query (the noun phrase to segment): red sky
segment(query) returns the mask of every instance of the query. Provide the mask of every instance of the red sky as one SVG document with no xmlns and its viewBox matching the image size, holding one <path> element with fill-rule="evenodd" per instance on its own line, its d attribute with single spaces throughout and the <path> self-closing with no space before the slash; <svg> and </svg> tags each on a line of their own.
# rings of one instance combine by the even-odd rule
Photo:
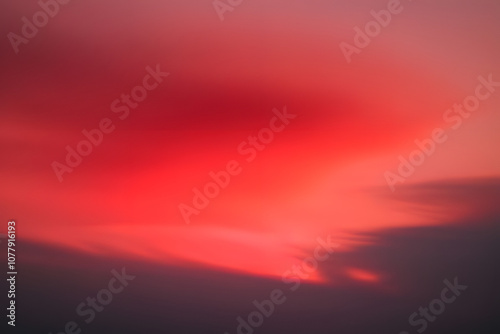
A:
<svg viewBox="0 0 500 334">
<path fill-rule="evenodd" d="M 221 23 L 209 1 L 204 6 L 195 1 L 141 2 L 106 1 L 71 2 L 16 55 L 5 38 L 1 46 L 0 137 L 2 187 L 0 191 L 1 220 L 16 218 L 23 238 L 91 253 L 141 258 L 183 266 L 202 266 L 275 278 L 314 249 L 317 236 L 333 235 L 343 253 L 371 242 L 359 234 L 391 227 L 439 225 L 476 213 L 477 207 L 435 207 L 430 202 L 414 206 L 393 200 L 383 172 L 397 170 L 399 154 L 407 157 L 415 148 L 414 140 L 428 138 L 434 128 L 443 127 L 450 138 L 405 182 L 405 186 L 452 179 L 464 180 L 500 176 L 500 160 L 498 155 L 500 91 L 494 94 L 456 131 L 443 121 L 444 111 L 474 92 L 480 75 L 500 79 L 497 35 L 472 33 L 476 31 L 498 31 L 498 22 L 490 15 L 499 5 L 491 1 L 481 8 L 466 0 L 451 13 L 430 15 L 431 2 L 407 5 L 406 9 L 348 65 L 338 46 L 341 41 L 352 42 L 354 25 L 364 25 L 372 8 L 383 8 L 384 2 L 330 3 L 326 1 L 266 2 L 261 0 L 243 3 Z M 243 170 L 188 226 L 182 218 L 177 205 L 192 202 L 192 187 L 202 188 L 210 180 L 209 172 L 223 169 L 230 160 L 240 161 Z M 52 161 L 64 161 L 66 145 L 73 147 L 83 138 L 81 130 L 94 128 L 107 116 L 117 128 L 60 183 L 51 167 Z M 249 164 L 237 151 L 238 145 L 270 123 L 273 108 L 284 108 L 298 116 Z M 111 111 L 110 103 L 142 82 L 147 66 L 157 66 L 170 74 L 124 121 Z M 35 3 L 2 5 L 2 29 L 19 33 L 21 17 L 38 9 Z M 367 269 L 346 266 L 345 274 L 357 280 L 378 281 Z"/>
</svg>

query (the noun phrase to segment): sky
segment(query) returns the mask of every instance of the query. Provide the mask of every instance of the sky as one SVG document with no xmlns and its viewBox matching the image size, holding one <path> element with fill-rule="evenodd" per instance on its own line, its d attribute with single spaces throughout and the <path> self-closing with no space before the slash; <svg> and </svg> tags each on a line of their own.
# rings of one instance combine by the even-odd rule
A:
<svg viewBox="0 0 500 334">
<path fill-rule="evenodd" d="M 497 279 L 500 166 L 497 146 L 500 138 L 500 51 L 498 40 L 500 5 L 495 1 L 400 1 L 343 1 L 242 1 L 240 5 L 217 7 L 210 1 L 70 1 L 65 4 L 48 1 L 3 1 L 0 5 L 0 27 L 4 37 L 0 47 L 0 177 L 0 216 L 5 234 L 8 220 L 15 220 L 18 233 L 19 293 L 18 326 L 7 330 L 57 332 L 73 317 L 90 333 L 118 332 L 237 333 L 237 317 L 251 313 L 253 300 L 269 298 L 274 288 L 286 290 L 286 300 L 254 333 L 313 332 L 317 333 L 418 332 L 407 319 L 415 310 L 439 296 L 445 280 L 457 279 L 470 287 L 424 330 L 430 333 L 457 332 L 493 333 L 498 330 Z M 106 286 L 112 270 L 125 267 L 137 277 L 91 324 L 74 314 L 77 304 Z M 300 290 L 285 281 L 305 258 L 316 257 L 318 246 L 329 256 L 300 279 Z M 50 12 L 34 34 L 22 19 L 32 22 L 46 2 Z M 368 23 L 389 13 L 376 32 L 365 30 Z M 336 244 L 332 254 L 321 244 Z M 135 315 L 123 320 L 124 311 Z M 346 53 L 345 44 L 357 52 Z"/>
</svg>

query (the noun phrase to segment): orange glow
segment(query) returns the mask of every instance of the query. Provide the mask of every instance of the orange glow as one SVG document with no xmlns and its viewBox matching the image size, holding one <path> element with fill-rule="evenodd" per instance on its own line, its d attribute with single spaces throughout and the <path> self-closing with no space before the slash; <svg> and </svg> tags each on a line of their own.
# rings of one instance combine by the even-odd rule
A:
<svg viewBox="0 0 500 334">
<path fill-rule="evenodd" d="M 472 73 L 453 63 L 468 55 L 463 52 L 435 55 L 424 54 L 426 39 L 409 41 L 406 33 L 423 34 L 426 29 L 401 21 L 393 36 L 386 34 L 367 50 L 348 66 L 335 41 L 346 40 L 347 14 L 339 10 L 320 12 L 310 18 L 301 10 L 292 15 L 266 13 L 256 22 L 251 11 L 238 10 L 238 18 L 224 25 L 205 11 L 183 2 L 132 2 L 120 7 L 120 15 L 106 16 L 114 7 L 106 2 L 92 1 L 53 20 L 36 41 L 24 46 L 19 57 L 4 62 L 2 97 L 4 105 L 0 118 L 0 146 L 3 156 L 0 173 L 3 177 L 0 199 L 5 221 L 13 216 L 23 224 L 23 238 L 98 254 L 140 258 L 182 266 L 204 266 L 222 270 L 279 279 L 284 271 L 300 259 L 310 255 L 319 236 L 332 235 L 342 247 L 342 252 L 355 252 L 359 246 L 378 243 L 369 234 L 385 229 L 442 225 L 472 215 L 479 206 L 434 205 L 432 200 L 415 202 L 403 189 L 391 195 L 383 174 L 398 169 L 398 155 L 406 156 L 415 149 L 414 140 L 428 137 L 435 127 L 445 128 L 450 138 L 401 186 L 455 177 L 460 179 L 500 175 L 500 158 L 495 154 L 500 114 L 486 111 L 498 109 L 498 96 L 491 96 L 455 133 L 443 119 L 443 111 L 473 92 L 479 75 L 487 75 L 493 68 L 485 61 L 478 61 Z M 230 184 L 186 225 L 178 209 L 180 203 L 192 205 L 193 188 L 200 188 L 210 181 L 209 172 L 222 170 L 231 159 L 241 163 L 242 173 L 231 178 Z M 101 119 L 110 118 L 116 128 L 59 184 L 50 163 L 66 161 L 66 146 L 75 147 L 84 137 L 81 130 L 95 128 Z M 110 109 L 110 103 L 142 82 L 145 67 L 157 64 L 171 74 L 124 120 Z M 262 149 L 251 163 L 237 151 L 240 143 L 269 125 L 273 108 L 284 108 L 297 116 Z M 378 282 L 378 275 L 359 269 L 348 269 L 348 276 L 359 281 Z M 454 22 L 439 21 L 440 26 L 450 26 L 452 37 L 460 36 Z M 499 58 L 488 48 L 479 53 L 497 63 Z M 82 22 L 82 12 L 96 19 L 92 26 Z M 318 272 L 311 276 L 310 281 L 328 280 Z M 135 25 L 129 24 L 129 17 L 142 12 Z M 494 35 L 485 35 L 492 47 L 498 45 Z M 251 3 L 267 8 L 266 1 L 258 0 Z M 464 45 L 479 42 L 475 39 L 460 41 Z M 28 2 L 15 2 L 19 8 L 28 7 Z M 286 5 L 283 10 L 292 11 L 294 7 Z M 16 55 L 4 53 L 7 60 Z"/>
<path fill-rule="evenodd" d="M 369 271 L 356 268 L 347 268 L 345 271 L 347 276 L 355 280 L 370 283 L 376 283 L 380 281 L 380 276 L 374 273 Z"/>
</svg>

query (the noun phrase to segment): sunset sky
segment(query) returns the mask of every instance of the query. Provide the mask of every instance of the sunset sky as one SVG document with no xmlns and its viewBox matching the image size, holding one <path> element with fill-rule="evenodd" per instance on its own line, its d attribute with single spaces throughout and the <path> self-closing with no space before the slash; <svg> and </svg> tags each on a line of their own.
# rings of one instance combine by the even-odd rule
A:
<svg viewBox="0 0 500 334">
<path fill-rule="evenodd" d="M 0 45 L 0 143 L 1 161 L 0 216 L 5 228 L 10 218 L 16 220 L 19 246 L 18 265 L 27 268 L 18 275 L 19 300 L 31 306 L 19 306 L 17 330 L 58 333 L 72 317 L 77 304 L 106 286 L 112 269 L 126 268 L 138 278 L 82 332 L 91 333 L 236 333 L 237 317 L 253 311 L 252 300 L 268 298 L 274 287 L 288 289 L 282 276 L 315 252 L 320 237 L 338 245 L 334 253 L 305 279 L 302 287 L 254 333 L 342 333 L 418 331 L 407 323 L 411 313 L 439 296 L 444 280 L 457 277 L 470 287 L 425 332 L 497 333 L 498 323 L 498 255 L 500 180 L 500 43 L 500 4 L 496 1 L 401 1 L 401 13 L 392 15 L 390 23 L 348 62 L 339 45 L 343 42 L 355 45 L 355 29 L 374 19 L 370 12 L 388 9 L 388 1 L 304 1 L 265 0 L 244 1 L 220 18 L 211 1 L 170 0 L 122 1 L 74 1 L 58 5 L 58 12 L 25 43 L 14 46 L 7 36 Z M 193 197 L 213 180 L 209 173 L 224 171 L 232 160 L 242 169 L 208 204 L 186 220 L 179 207 L 181 203 L 194 208 Z M 22 37 L 23 17 L 31 19 L 41 6 L 35 1 L 3 1 L 0 5 L 0 26 L 4 37 L 12 32 Z M 434 130 L 441 129 L 443 139 L 413 172 L 392 187 L 387 181 L 387 172 L 398 174 L 401 156 L 408 161 L 420 142 L 433 138 Z M 58 176 L 53 162 L 67 165 L 67 148 L 73 149 L 106 119 L 111 129 L 71 171 Z M 282 113 L 291 115 L 285 123 L 278 117 L 275 123 L 284 127 L 250 159 L 240 149 Z M 136 106 L 113 102 L 148 84 L 157 83 Z M 478 94 L 485 97 L 473 112 L 447 111 Z M 46 315 L 52 299 L 55 312 Z M 169 74 L 155 79 L 153 71 Z"/>
</svg>

